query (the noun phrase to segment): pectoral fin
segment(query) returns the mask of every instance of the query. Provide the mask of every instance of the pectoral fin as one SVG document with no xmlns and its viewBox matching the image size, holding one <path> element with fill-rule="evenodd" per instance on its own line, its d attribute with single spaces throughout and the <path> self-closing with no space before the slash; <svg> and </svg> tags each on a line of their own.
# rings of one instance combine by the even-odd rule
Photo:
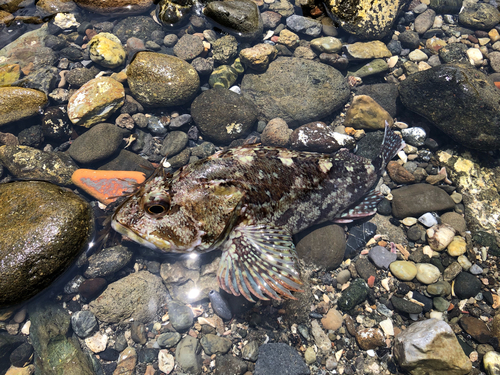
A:
<svg viewBox="0 0 500 375">
<path fill-rule="evenodd" d="M 237 296 L 242 295 L 248 300 L 253 301 L 252 295 L 260 299 L 267 300 L 271 298 L 279 300 L 283 297 L 295 299 L 289 291 L 302 291 L 300 287 L 302 283 L 295 263 L 296 258 L 294 245 L 290 235 L 283 229 L 264 226 L 247 226 L 241 225 L 234 228 L 223 245 L 223 251 L 217 275 L 219 286 L 227 292 Z"/>
</svg>

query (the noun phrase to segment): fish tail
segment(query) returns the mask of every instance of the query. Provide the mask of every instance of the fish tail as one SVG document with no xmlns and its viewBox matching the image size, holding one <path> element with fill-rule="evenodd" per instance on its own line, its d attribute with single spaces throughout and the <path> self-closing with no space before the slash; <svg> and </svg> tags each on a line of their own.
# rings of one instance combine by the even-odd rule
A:
<svg viewBox="0 0 500 375">
<path fill-rule="evenodd" d="M 385 123 L 385 132 L 383 141 L 380 153 L 377 157 L 373 162 L 374 167 L 379 171 L 385 168 L 389 161 L 400 151 L 406 146 L 405 142 L 396 134 L 391 130 L 389 125 L 387 121 Z"/>
</svg>

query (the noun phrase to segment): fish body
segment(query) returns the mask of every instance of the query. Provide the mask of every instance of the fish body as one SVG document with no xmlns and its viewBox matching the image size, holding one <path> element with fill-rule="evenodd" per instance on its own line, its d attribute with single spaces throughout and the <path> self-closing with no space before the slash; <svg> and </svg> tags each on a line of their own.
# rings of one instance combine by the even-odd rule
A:
<svg viewBox="0 0 500 375">
<path fill-rule="evenodd" d="M 207 158 L 188 165 L 167 176 L 161 166 L 138 190 L 118 207 L 112 218 L 112 227 L 118 232 L 145 246 L 167 252 L 187 253 L 192 252 L 204 253 L 219 248 L 223 250 L 217 276 L 221 288 L 235 295 L 244 295 L 248 300 L 286 297 L 294 298 L 290 291 L 300 291 L 301 281 L 296 265 L 296 258 L 292 235 L 312 226 L 326 221 L 347 222 L 374 214 L 376 205 L 381 198 L 373 189 L 387 163 L 404 145 L 401 139 L 387 127 L 380 155 L 373 161 L 355 155 L 344 149 L 332 155 L 293 151 L 283 148 L 249 145 L 218 152 Z"/>
</svg>

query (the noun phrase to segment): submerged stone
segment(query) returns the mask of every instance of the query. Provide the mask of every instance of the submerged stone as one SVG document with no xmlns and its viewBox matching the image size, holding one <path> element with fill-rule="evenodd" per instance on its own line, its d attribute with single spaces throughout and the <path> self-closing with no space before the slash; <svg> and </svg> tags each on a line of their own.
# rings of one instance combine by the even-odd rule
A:
<svg viewBox="0 0 500 375">
<path fill-rule="evenodd" d="M 16 121 L 34 116 L 40 113 L 41 109 L 48 103 L 48 99 L 45 93 L 35 89 L 15 87 L 0 87 L 0 126 Z"/>
</svg>

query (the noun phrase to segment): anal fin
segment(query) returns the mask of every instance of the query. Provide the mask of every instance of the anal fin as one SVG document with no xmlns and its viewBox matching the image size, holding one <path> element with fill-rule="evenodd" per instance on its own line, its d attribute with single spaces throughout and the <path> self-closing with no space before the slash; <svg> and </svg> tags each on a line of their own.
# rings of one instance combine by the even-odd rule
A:
<svg viewBox="0 0 500 375">
<path fill-rule="evenodd" d="M 363 200 L 356 205 L 348 209 L 343 211 L 339 216 L 333 219 L 333 222 L 338 223 L 349 223 L 354 220 L 370 216 L 376 213 L 376 207 L 379 202 L 383 198 L 381 193 L 372 189 L 363 199 Z"/>
<path fill-rule="evenodd" d="M 260 299 L 267 300 L 271 298 L 280 300 L 282 297 L 296 299 L 289 291 L 302 291 L 300 287 L 302 283 L 295 263 L 296 259 L 295 248 L 289 233 L 282 229 L 264 226 L 248 226 L 240 225 L 233 229 L 224 243 L 222 249 L 223 250 L 217 276 L 220 287 L 227 292 L 237 296 L 241 294 L 248 300 L 253 301 L 252 295 Z"/>
</svg>

